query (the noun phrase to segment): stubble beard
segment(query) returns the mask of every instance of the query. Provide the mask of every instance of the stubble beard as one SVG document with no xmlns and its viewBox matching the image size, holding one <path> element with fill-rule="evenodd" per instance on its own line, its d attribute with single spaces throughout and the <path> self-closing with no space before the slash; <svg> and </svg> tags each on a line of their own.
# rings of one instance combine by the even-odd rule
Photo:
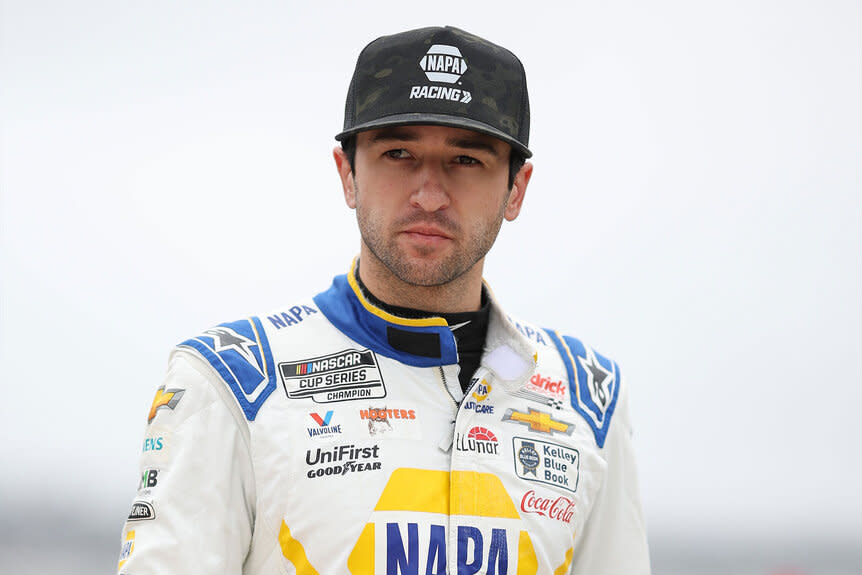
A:
<svg viewBox="0 0 862 575">
<path fill-rule="evenodd" d="M 356 197 L 356 215 L 362 241 L 369 250 L 387 269 L 395 277 L 408 285 L 428 287 L 441 286 L 453 282 L 473 268 L 487 253 L 494 243 L 501 227 L 505 210 L 505 202 L 492 220 L 485 221 L 464 235 L 462 227 L 441 213 L 417 211 L 393 223 L 392 229 L 400 229 L 418 223 L 433 224 L 455 238 L 462 238 L 461 244 L 447 256 L 430 261 L 407 255 L 381 221 L 374 218 L 370 211 L 363 209 L 358 182 L 354 181 Z M 433 248 L 429 248 L 427 254 L 433 254 Z"/>
</svg>

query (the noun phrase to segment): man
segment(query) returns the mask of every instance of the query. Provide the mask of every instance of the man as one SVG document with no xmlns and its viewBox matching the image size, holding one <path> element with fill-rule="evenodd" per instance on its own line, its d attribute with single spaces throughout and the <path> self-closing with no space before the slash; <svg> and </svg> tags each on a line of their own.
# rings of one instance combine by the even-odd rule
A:
<svg viewBox="0 0 862 575">
<path fill-rule="evenodd" d="M 484 260 L 503 222 L 518 217 L 533 167 L 528 162 L 529 109 L 523 65 L 510 51 L 449 26 L 416 30 L 377 39 L 361 52 L 349 90 L 344 125 L 334 156 L 348 207 L 355 209 L 362 239 L 358 259 L 321 294 L 263 315 L 220 325 L 182 343 L 172 355 L 168 373 L 149 410 L 139 489 L 123 533 L 120 573 L 474 574 L 648 574 L 648 555 L 631 448 L 627 393 L 616 364 L 573 338 L 508 318 L 481 278 Z"/>
</svg>

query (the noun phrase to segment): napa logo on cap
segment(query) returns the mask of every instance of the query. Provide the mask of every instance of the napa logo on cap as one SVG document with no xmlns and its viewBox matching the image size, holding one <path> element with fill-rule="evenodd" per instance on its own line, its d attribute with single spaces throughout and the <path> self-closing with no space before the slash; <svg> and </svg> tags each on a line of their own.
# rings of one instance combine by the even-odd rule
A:
<svg viewBox="0 0 862 575">
<path fill-rule="evenodd" d="M 436 44 L 431 46 L 425 56 L 423 56 L 419 63 L 421 68 L 425 73 L 429 81 L 451 83 L 456 83 L 468 68 L 467 64 L 460 51 L 457 47 L 446 45 Z"/>
<path fill-rule="evenodd" d="M 468 68 L 467 64 L 458 48 L 450 45 L 435 44 L 430 47 L 427 52 L 419 61 L 419 65 L 429 81 L 450 84 L 458 84 L 461 77 Z M 409 99 L 426 99 L 447 100 L 464 104 L 472 101 L 472 95 L 470 91 L 454 87 L 434 85 L 425 85 L 421 86 L 412 86 L 409 95 Z"/>
</svg>

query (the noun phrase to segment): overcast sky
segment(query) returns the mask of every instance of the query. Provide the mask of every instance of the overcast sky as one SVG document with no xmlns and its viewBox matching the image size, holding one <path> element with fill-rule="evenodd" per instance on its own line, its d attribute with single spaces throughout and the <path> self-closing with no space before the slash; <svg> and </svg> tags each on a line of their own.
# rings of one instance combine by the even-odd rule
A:
<svg viewBox="0 0 862 575">
<path fill-rule="evenodd" d="M 325 289 L 334 274 L 344 273 L 359 244 L 353 214 L 344 204 L 331 155 L 351 72 L 361 47 L 379 35 L 427 25 L 453 24 L 511 48 L 525 63 L 531 100 L 535 171 L 520 219 L 505 226 L 486 266 L 486 277 L 510 313 L 577 336 L 618 361 L 631 386 L 643 499 L 651 532 L 743 535 L 768 529 L 779 535 L 862 538 L 862 184 L 862 3 L 857 1 L 449 2 L 361 2 L 45 1 L 2 1 L 0 92 L 0 371 L 4 400 L 0 404 L 0 499 L 24 505 L 63 506 L 116 518 L 117 537 L 138 483 L 137 464 L 147 411 L 173 345 L 210 325 L 259 313 Z"/>
</svg>

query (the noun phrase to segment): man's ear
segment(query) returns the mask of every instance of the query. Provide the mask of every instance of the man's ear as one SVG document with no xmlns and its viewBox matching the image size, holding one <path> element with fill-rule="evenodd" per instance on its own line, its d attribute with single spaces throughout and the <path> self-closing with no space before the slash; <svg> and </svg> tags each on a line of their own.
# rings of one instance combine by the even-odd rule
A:
<svg viewBox="0 0 862 575">
<path fill-rule="evenodd" d="M 351 209 L 355 209 L 356 205 L 355 187 L 352 169 L 348 158 L 345 152 L 340 146 L 336 146 L 333 150 L 333 155 L 342 184 L 345 202 Z"/>
<path fill-rule="evenodd" d="M 533 166 L 530 162 L 525 162 L 516 175 L 509 195 L 504 213 L 504 216 L 507 221 L 512 221 L 516 219 L 520 213 L 526 190 L 532 174 Z"/>
</svg>

